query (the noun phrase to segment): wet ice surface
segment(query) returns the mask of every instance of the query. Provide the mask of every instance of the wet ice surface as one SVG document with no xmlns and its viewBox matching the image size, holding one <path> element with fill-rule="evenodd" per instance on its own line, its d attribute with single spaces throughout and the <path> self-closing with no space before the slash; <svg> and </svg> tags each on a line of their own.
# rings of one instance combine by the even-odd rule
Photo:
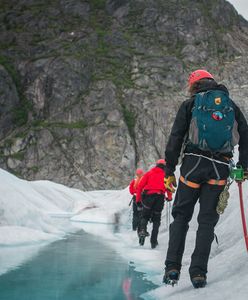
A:
<svg viewBox="0 0 248 300">
<path fill-rule="evenodd" d="M 1 299 L 8 300 L 45 300 L 49 300 L 62 299 L 60 300 L 87 299 L 91 300 L 98 299 L 119 300 L 126 299 L 130 300 L 141 299 L 140 295 L 156 287 L 155 285 L 143 278 L 144 273 L 136 272 L 133 265 L 128 264 L 112 249 L 101 243 L 97 237 L 94 237 L 82 231 L 80 231 L 67 237 L 66 239 L 60 240 L 42 248 L 32 259 L 12 270 L 0 276 L 0 291 Z M 18 253 L 18 246 L 16 250 Z"/>
<path fill-rule="evenodd" d="M 148 238 L 143 247 L 138 246 L 137 233 L 131 230 L 131 217 L 130 196 L 128 188 L 120 191 L 100 191 L 84 192 L 47 181 L 29 182 L 18 178 L 5 171 L 0 169 L 0 276 L 0 300 L 16 299 L 21 300 L 42 298 L 39 293 L 39 289 L 44 293 L 51 290 L 47 287 L 48 283 L 41 283 L 46 289 L 36 284 L 38 295 L 30 295 L 30 291 L 21 291 L 14 279 L 19 275 L 19 285 L 30 288 L 29 280 L 24 277 L 35 277 L 28 268 L 32 260 L 38 273 L 53 279 L 49 274 L 56 257 L 42 269 L 35 260 L 48 248 L 47 243 L 63 238 L 67 233 L 82 229 L 113 249 L 111 260 L 120 262 L 115 266 L 119 270 L 120 263 L 124 265 L 122 273 L 126 276 L 121 284 L 118 276 L 114 277 L 122 294 L 116 299 L 134 299 L 140 296 L 147 300 L 169 299 L 174 300 L 182 299 L 193 300 L 213 300 L 213 294 L 215 300 L 231 299 L 242 300 L 247 299 L 248 289 L 248 262 L 241 221 L 237 183 L 232 184 L 230 191 L 231 196 L 229 200 L 228 206 L 216 227 L 219 244 L 213 242 L 209 263 L 208 284 L 206 288 L 199 291 L 193 289 L 189 278 L 188 269 L 195 242 L 195 235 L 197 228 L 197 211 L 199 207 L 198 204 L 188 232 L 183 262 L 183 266 L 178 286 L 173 288 L 165 286 L 162 282 L 162 278 L 164 270 L 164 261 L 169 238 L 167 217 L 169 210 L 167 204 L 163 212 L 158 242 L 159 246 L 155 249 L 151 249 Z M 67 285 L 76 282 L 77 278 L 72 274 L 73 280 L 67 279 L 59 286 L 57 294 L 50 296 L 45 294 L 44 299 L 63 299 L 59 294 L 66 294 L 71 288 Z M 149 287 L 149 291 L 143 295 L 144 280 L 136 282 L 137 277 L 146 278 L 158 286 L 155 290 Z M 246 216 L 248 212 L 248 180 L 243 185 L 243 192 Z M 134 261 L 136 270 L 145 273 L 139 273 L 134 276 L 129 274 L 128 261 Z M 102 254 L 97 256 L 96 261 L 105 254 L 103 244 L 97 244 Z M 73 254 L 68 253 L 59 261 L 71 260 Z M 114 299 L 116 287 L 107 299 Z M 99 281 L 104 281 L 109 274 L 104 273 Z M 115 224 L 117 212 L 120 217 L 119 223 Z M 78 298 L 85 297 L 85 288 Z M 69 292 L 71 299 L 75 299 L 73 292 Z M 98 263 L 96 269 L 102 272 L 98 267 L 102 265 Z M 131 286 L 132 297 L 128 292 Z M 50 256 L 49 252 L 45 252 L 45 256 Z M 72 251 L 72 246 L 65 249 Z M 64 268 L 61 272 L 69 273 Z M 81 246 L 87 252 L 86 246 Z M 112 289 L 110 283 L 107 289 Z M 123 293 L 122 285 L 127 296 Z M 176 172 L 178 179 L 180 173 Z M 6 289 L 11 290 L 6 294 Z M 88 267 L 88 273 L 92 273 Z M 104 299 L 104 293 L 100 299 Z M 78 262 L 83 260 L 79 257 Z M 93 289 L 97 290 L 94 284 Z M 61 281 L 58 276 L 57 281 Z M 140 282 L 143 287 L 139 287 Z"/>
</svg>

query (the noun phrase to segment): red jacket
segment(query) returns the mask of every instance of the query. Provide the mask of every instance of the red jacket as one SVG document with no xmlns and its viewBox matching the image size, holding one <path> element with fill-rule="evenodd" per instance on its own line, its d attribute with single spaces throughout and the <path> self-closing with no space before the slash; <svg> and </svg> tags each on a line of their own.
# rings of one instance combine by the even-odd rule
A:
<svg viewBox="0 0 248 300">
<path fill-rule="evenodd" d="M 164 183 L 165 171 L 159 167 L 156 166 L 147 172 L 142 178 L 142 179 L 138 185 L 137 189 L 136 198 L 136 202 L 140 202 L 141 200 L 141 195 L 142 191 L 146 191 L 149 194 L 157 194 L 155 193 L 162 194 L 167 194 L 166 197 L 170 199 L 172 199 L 172 194 L 170 191 L 166 190 Z"/>
<path fill-rule="evenodd" d="M 137 177 L 131 181 L 129 187 L 130 194 L 135 195 L 136 195 L 137 189 L 138 186 L 140 181 L 142 178 L 143 177 L 138 178 L 140 177 Z"/>
</svg>

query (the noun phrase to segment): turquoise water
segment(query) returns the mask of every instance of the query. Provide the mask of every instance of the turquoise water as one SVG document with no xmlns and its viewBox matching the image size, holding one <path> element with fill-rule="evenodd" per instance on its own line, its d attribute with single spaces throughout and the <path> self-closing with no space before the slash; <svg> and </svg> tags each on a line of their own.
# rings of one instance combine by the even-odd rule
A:
<svg viewBox="0 0 248 300">
<path fill-rule="evenodd" d="M 156 287 L 155 285 L 143 278 L 144 274 L 136 271 L 132 265 L 126 263 L 115 251 L 101 243 L 94 237 L 81 231 L 76 234 L 71 235 L 66 239 L 55 242 L 49 245 L 39 252 L 39 254 L 29 261 L 15 269 L 7 273 L 0 276 L 0 299 L 3 300 L 72 300 L 101 300 L 133 300 L 140 299 L 140 295 Z"/>
</svg>

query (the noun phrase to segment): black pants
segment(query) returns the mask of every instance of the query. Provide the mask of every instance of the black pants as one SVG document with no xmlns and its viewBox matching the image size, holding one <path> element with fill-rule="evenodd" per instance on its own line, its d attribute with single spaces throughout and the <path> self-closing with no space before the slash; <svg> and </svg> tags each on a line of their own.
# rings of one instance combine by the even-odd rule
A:
<svg viewBox="0 0 248 300">
<path fill-rule="evenodd" d="M 142 201 L 143 207 L 141 217 L 140 226 L 140 230 L 147 230 L 147 224 L 150 219 L 153 224 L 153 227 L 151 235 L 151 243 L 157 243 L 157 239 L 160 225 L 161 221 L 161 213 L 163 209 L 164 205 L 164 195 L 162 194 L 149 194 L 151 195 L 144 194 L 146 195 L 142 195 Z"/>
<path fill-rule="evenodd" d="M 137 208 L 136 197 L 134 194 L 132 204 L 133 211 L 132 226 L 133 230 L 137 230 L 140 222 L 140 213 Z"/>
<path fill-rule="evenodd" d="M 200 184 L 200 188 L 193 188 L 180 181 L 177 191 L 174 204 L 172 211 L 172 215 L 174 219 L 170 226 L 169 235 L 169 244 L 165 264 L 167 269 L 175 268 L 179 270 L 181 269 L 182 259 L 184 251 L 186 235 L 189 227 L 188 223 L 191 219 L 193 214 L 195 205 L 198 199 L 199 199 L 200 208 L 198 216 L 198 228 L 196 236 L 195 248 L 191 258 L 191 263 L 189 268 L 189 272 L 191 277 L 198 274 L 205 275 L 207 272 L 208 261 L 212 242 L 214 238 L 214 228 L 220 218 L 216 211 L 216 208 L 220 194 L 225 186 L 207 184 L 210 179 L 226 179 L 229 174 L 229 169 L 226 165 L 215 163 L 207 159 L 193 156 L 185 156 L 181 169 L 181 175 L 186 179 L 192 182 Z"/>
</svg>

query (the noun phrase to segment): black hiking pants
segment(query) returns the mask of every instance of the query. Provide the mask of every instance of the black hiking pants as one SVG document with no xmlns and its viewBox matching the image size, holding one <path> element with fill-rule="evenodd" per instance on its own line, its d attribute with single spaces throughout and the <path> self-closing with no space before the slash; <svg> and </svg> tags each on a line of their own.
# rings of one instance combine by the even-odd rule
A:
<svg viewBox="0 0 248 300">
<path fill-rule="evenodd" d="M 136 196 L 134 195 L 132 199 L 133 216 L 132 221 L 132 228 L 134 231 L 138 229 L 139 224 L 140 220 L 140 211 L 139 213 L 136 201 Z"/>
<path fill-rule="evenodd" d="M 220 180 L 226 180 L 229 174 L 229 169 L 227 165 L 222 164 L 211 161 L 205 158 L 193 156 L 185 156 L 181 169 L 181 174 L 185 180 L 184 183 L 180 179 L 172 211 L 172 215 L 174 219 L 170 226 L 169 233 L 169 242 L 166 259 L 165 263 L 167 270 L 175 268 L 180 271 L 182 263 L 182 259 L 184 251 L 186 235 L 189 227 L 189 223 L 193 214 L 195 205 L 198 200 L 200 207 L 198 217 L 198 229 L 196 235 L 195 247 L 191 259 L 189 270 L 191 278 L 197 275 L 206 275 L 209 256 L 212 242 L 214 239 L 214 228 L 219 219 L 216 209 L 220 194 L 226 185 L 218 185 L 219 181 L 212 181 L 210 185 L 209 180 L 213 179 Z M 189 183 L 197 183 L 193 188 Z"/>
<path fill-rule="evenodd" d="M 161 222 L 161 213 L 164 207 L 164 195 L 162 194 L 145 194 L 143 195 L 142 196 L 142 203 L 143 207 L 141 217 L 140 226 L 140 230 L 148 231 L 147 230 L 147 225 L 150 219 L 153 224 L 153 226 L 150 241 L 155 244 L 157 240 L 159 229 Z"/>
</svg>

